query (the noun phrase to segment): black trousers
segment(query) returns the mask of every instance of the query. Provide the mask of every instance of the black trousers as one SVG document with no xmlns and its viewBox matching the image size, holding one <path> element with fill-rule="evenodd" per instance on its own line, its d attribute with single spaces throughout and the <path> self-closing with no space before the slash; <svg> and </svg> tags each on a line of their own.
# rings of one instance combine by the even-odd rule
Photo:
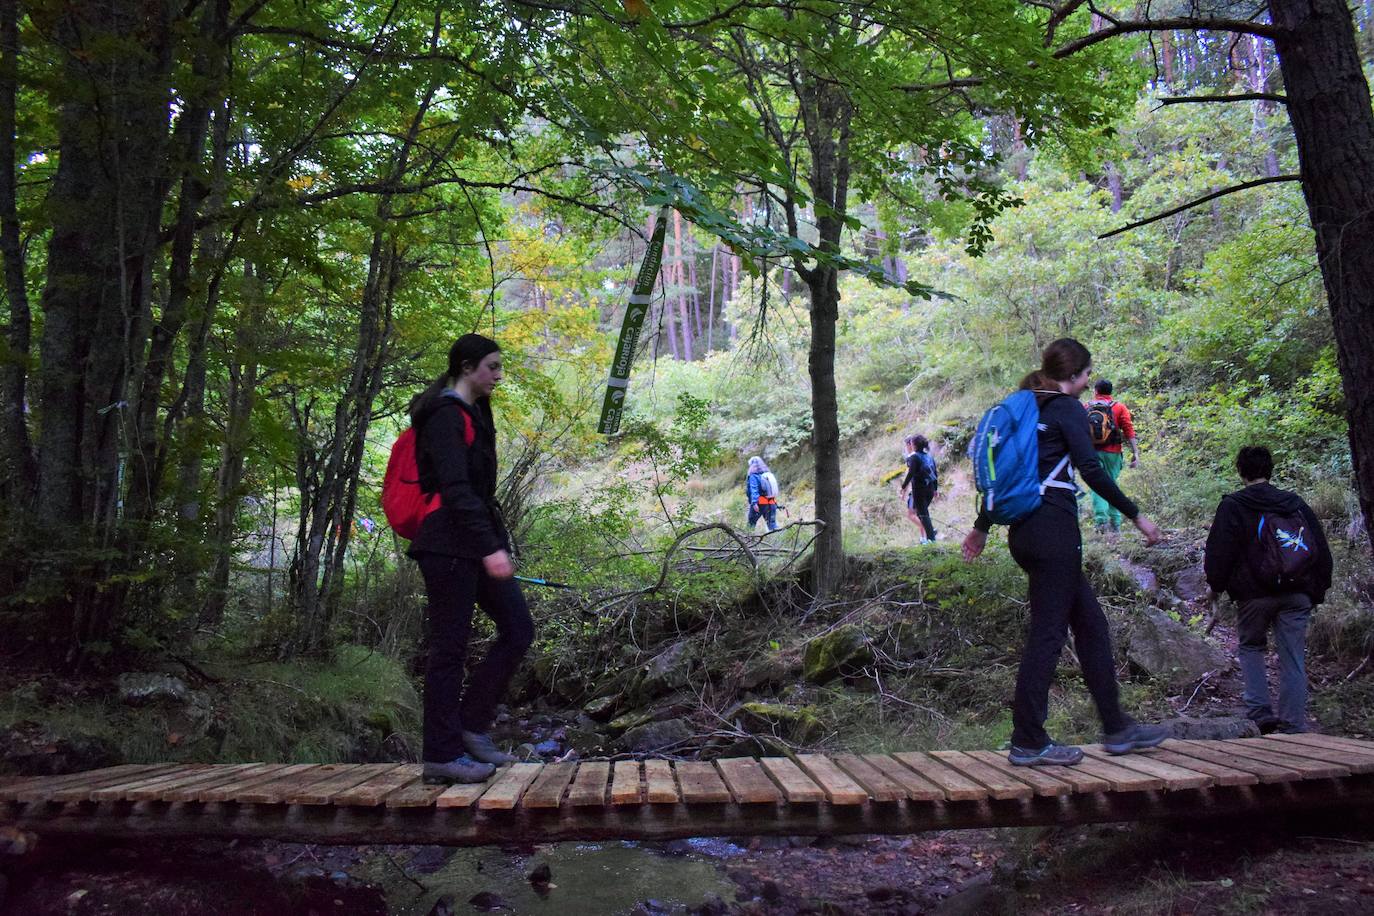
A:
<svg viewBox="0 0 1374 916">
<path fill-rule="evenodd" d="M 423 700 L 423 761 L 448 762 L 464 754 L 461 731 L 485 733 L 494 721 L 496 706 L 533 639 L 533 623 L 518 582 L 492 580 L 486 573 L 480 560 L 455 558 L 426 552 L 418 557 L 427 593 L 428 651 Z M 485 658 L 472 667 L 464 678 L 474 605 L 479 606 L 496 625 L 497 638 Z"/>
<path fill-rule="evenodd" d="M 1048 711 L 1049 690 L 1067 634 L 1071 629 L 1085 682 L 1096 705 L 1105 732 L 1109 734 L 1127 728 L 1133 721 L 1121 711 L 1110 632 L 1105 616 L 1082 569 L 1082 543 L 1076 515 L 1061 507 L 1045 504 L 1009 531 L 1009 547 L 1014 560 L 1028 574 L 1030 618 L 1013 701 L 1013 744 L 1019 747 L 1040 749 L 1051 741 L 1044 727 Z"/>
<path fill-rule="evenodd" d="M 908 501 L 909 506 L 913 509 L 925 530 L 925 536 L 929 539 L 933 540 L 935 536 L 935 530 L 929 512 L 929 507 L 935 496 L 935 490 L 926 490 L 913 486 L 909 492 Z"/>
</svg>

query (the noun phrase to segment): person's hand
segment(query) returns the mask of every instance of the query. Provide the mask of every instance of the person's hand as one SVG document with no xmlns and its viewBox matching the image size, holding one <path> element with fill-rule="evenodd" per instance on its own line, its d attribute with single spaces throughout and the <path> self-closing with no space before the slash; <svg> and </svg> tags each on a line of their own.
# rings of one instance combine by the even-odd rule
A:
<svg viewBox="0 0 1374 916">
<path fill-rule="evenodd" d="M 1142 514 L 1137 516 L 1133 523 L 1144 537 L 1147 546 L 1152 546 L 1159 543 L 1163 540 L 1163 534 L 1156 524 Z"/>
<path fill-rule="evenodd" d="M 499 550 L 482 558 L 483 567 L 488 576 L 497 580 L 507 580 L 513 577 L 515 568 L 510 556 L 506 550 Z"/>
<path fill-rule="evenodd" d="M 1130 460 L 1129 467 L 1133 469 L 1137 467 L 1138 463 L 1138 455 L 1133 454 Z"/>
<path fill-rule="evenodd" d="M 975 529 L 968 533 L 962 543 L 962 555 L 965 561 L 971 561 L 977 558 L 985 548 L 988 536 L 986 532 Z"/>
</svg>

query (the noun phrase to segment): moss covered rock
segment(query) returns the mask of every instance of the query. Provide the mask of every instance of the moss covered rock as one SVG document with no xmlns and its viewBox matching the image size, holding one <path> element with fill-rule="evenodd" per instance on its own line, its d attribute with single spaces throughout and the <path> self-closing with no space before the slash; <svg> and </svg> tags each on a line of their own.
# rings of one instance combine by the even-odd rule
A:
<svg viewBox="0 0 1374 916">
<path fill-rule="evenodd" d="M 807 643 L 804 654 L 802 675 L 805 680 L 818 684 L 823 684 L 840 675 L 856 673 L 875 659 L 866 634 L 858 626 L 846 625 L 819 636 Z"/>
<path fill-rule="evenodd" d="M 735 711 L 734 718 L 742 728 L 752 734 L 777 735 L 793 742 L 807 743 L 820 737 L 824 728 L 813 707 L 807 706 L 795 707 L 780 703 L 758 702 L 748 702 L 740 705 Z"/>
</svg>

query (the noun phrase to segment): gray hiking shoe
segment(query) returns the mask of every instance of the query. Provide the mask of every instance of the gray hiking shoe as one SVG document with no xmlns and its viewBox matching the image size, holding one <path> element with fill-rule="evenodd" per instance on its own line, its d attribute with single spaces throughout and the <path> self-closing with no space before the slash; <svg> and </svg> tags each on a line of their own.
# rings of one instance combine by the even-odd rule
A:
<svg viewBox="0 0 1374 916">
<path fill-rule="evenodd" d="M 483 782 L 495 772 L 495 767 L 490 764 L 477 761 L 466 754 L 449 762 L 424 762 L 422 777 L 425 784 L 470 783 Z"/>
<path fill-rule="evenodd" d="M 1156 747 L 1171 736 L 1170 730 L 1164 725 L 1150 725 L 1135 723 L 1125 729 L 1104 737 L 1103 746 L 1107 753 L 1114 755 L 1121 755 L 1132 751 Z"/>
<path fill-rule="evenodd" d="M 1070 766 L 1078 764 L 1084 757 L 1083 751 L 1078 747 L 1061 745 L 1052 742 L 1039 750 L 1012 746 L 1008 755 L 1008 762 L 1015 766 L 1031 766 L 1054 765 Z"/>
<path fill-rule="evenodd" d="M 464 746 L 471 757 L 484 763 L 499 766 L 513 763 L 515 758 L 497 747 L 488 734 L 463 731 L 462 738 Z"/>
</svg>

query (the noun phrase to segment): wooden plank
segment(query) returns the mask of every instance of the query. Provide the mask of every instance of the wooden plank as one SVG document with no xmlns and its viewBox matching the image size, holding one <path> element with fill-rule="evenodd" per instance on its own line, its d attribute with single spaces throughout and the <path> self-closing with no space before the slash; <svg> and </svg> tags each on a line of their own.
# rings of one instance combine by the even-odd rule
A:
<svg viewBox="0 0 1374 916">
<path fill-rule="evenodd" d="M 208 765 L 193 765 L 189 767 L 179 766 L 166 772 L 130 782 L 125 781 L 91 790 L 83 796 L 92 801 L 99 802 L 127 800 L 130 792 L 147 787 L 158 787 L 183 781 L 191 773 L 199 773 L 208 769 Z M 83 795 L 77 786 L 65 791 L 76 793 L 67 799 L 63 799 L 63 791 L 55 792 L 52 800 L 79 800 Z"/>
<path fill-rule="evenodd" d="M 286 764 L 251 764 L 242 770 L 230 773 L 218 772 L 214 778 L 194 784 L 165 790 L 159 794 L 160 800 L 168 802 L 198 802 L 213 789 L 278 772 L 284 768 Z"/>
<path fill-rule="evenodd" d="M 1030 785 L 1036 795 L 1049 797 L 1066 795 L 1074 792 L 1074 786 L 1058 777 L 1075 769 L 1074 767 L 1013 767 L 1003 754 L 991 751 L 968 751 L 967 755 L 1009 778 L 1018 779 Z M 1107 785 L 1103 780 L 1102 785 L 1105 789 Z"/>
<path fill-rule="evenodd" d="M 497 770 L 495 778 L 485 793 L 478 798 L 475 806 L 479 809 L 512 810 L 527 787 L 536 779 L 543 765 L 536 763 L 515 763 Z"/>
<path fill-rule="evenodd" d="M 954 751 L 932 751 L 931 756 L 942 763 L 987 786 L 990 795 L 996 799 L 1026 799 L 1035 794 L 1035 790 L 1028 783 L 992 767 L 962 752 Z"/>
<path fill-rule="evenodd" d="M 588 761 L 580 764 L 568 794 L 565 804 L 572 806 L 606 805 L 607 784 L 610 773 L 610 763 L 605 761 Z"/>
<path fill-rule="evenodd" d="M 1174 751 L 1155 748 L 1150 753 L 1150 757 L 1159 761 L 1176 765 L 1198 772 L 1205 773 L 1212 777 L 1218 786 L 1255 785 L 1260 781 L 1255 774 L 1210 761 L 1185 756 Z"/>
<path fill-rule="evenodd" d="M 442 792 L 434 797 L 434 808 L 457 808 L 468 807 L 474 804 L 489 787 L 489 782 L 479 783 L 455 783 L 444 787 Z"/>
<path fill-rule="evenodd" d="M 56 794 L 76 790 L 75 800 L 85 799 L 88 792 L 93 789 L 118 783 L 137 782 L 156 774 L 168 772 L 175 769 L 174 765 L 163 764 L 113 768 L 57 777 L 43 777 L 13 786 L 5 793 L 9 800 L 32 803 L 52 800 Z"/>
<path fill-rule="evenodd" d="M 558 808 L 564 793 L 576 772 L 577 764 L 571 761 L 546 765 L 521 800 L 521 806 L 527 808 Z M 445 807 L 441 796 L 439 807 Z"/>
<path fill-rule="evenodd" d="M 1130 753 L 1123 755 L 1109 755 L 1102 746 L 1097 745 L 1082 746 L 1085 754 L 1094 759 L 1107 762 L 1151 776 L 1157 777 L 1164 780 L 1163 790 L 1170 791 L 1204 788 L 1215 784 L 1213 778 L 1206 773 L 1154 759 L 1150 753 Z"/>
<path fill-rule="evenodd" d="M 647 801 L 652 804 L 675 803 L 679 801 L 679 795 L 670 760 L 650 759 L 644 761 L 645 778 L 647 786 Z"/>
<path fill-rule="evenodd" d="M 282 776 L 275 780 L 260 784 L 239 794 L 235 799 L 241 803 L 262 804 L 287 804 L 289 798 L 306 789 L 313 788 L 316 784 L 333 778 L 351 769 L 353 765 L 341 764 L 320 764 L 318 765 L 306 765 L 305 769 Z"/>
<path fill-rule="evenodd" d="M 945 794 L 940 787 L 924 779 L 889 755 L 879 754 L 863 754 L 862 759 L 889 779 L 901 786 L 907 798 L 914 801 L 927 801 L 944 800 Z"/>
<path fill-rule="evenodd" d="M 811 779 L 790 759 L 783 757 L 766 757 L 760 759 L 759 763 L 779 787 L 789 804 L 816 803 L 828 800 L 824 789 Z"/>
<path fill-rule="evenodd" d="M 1111 791 L 1123 792 L 1156 791 L 1164 787 L 1164 779 L 1120 766 L 1116 763 L 1090 757 L 1086 757 L 1073 768 L 1108 781 L 1111 785 Z"/>
<path fill-rule="evenodd" d="M 280 791 L 289 784 L 291 779 L 316 768 L 316 764 L 292 764 L 267 775 L 232 783 L 228 783 L 205 793 L 205 802 L 244 802 L 246 794 L 271 786 L 273 791 Z"/>
<path fill-rule="evenodd" d="M 1374 771 L 1374 751 L 1364 752 L 1351 747 L 1309 742 L 1287 741 L 1274 741 L 1273 749 L 1279 752 L 1316 760 L 1339 763 L 1348 766 L 1352 772 L 1362 774 Z M 1283 736 L 1287 738 L 1300 736 Z"/>
<path fill-rule="evenodd" d="M 289 804 L 318 805 L 330 804 L 334 796 L 369 779 L 397 768 L 400 764 L 392 763 L 353 765 L 331 778 L 311 784 L 288 794 L 283 801 Z"/>
<path fill-rule="evenodd" d="M 1358 753 L 1374 755 L 1374 742 L 1369 742 L 1343 736 L 1324 734 L 1312 732 L 1306 732 L 1297 734 L 1271 734 L 1263 740 L 1270 741 L 1295 742 L 1347 748 Z"/>
<path fill-rule="evenodd" d="M 423 764 L 403 764 L 393 770 L 379 775 L 335 795 L 331 802 L 335 806 L 379 806 L 389 794 L 421 777 Z"/>
<path fill-rule="evenodd" d="M 232 765 L 213 765 L 200 770 L 186 770 L 182 778 L 149 785 L 133 789 L 126 794 L 125 799 L 131 801 L 142 801 L 165 800 L 167 795 L 174 791 L 188 789 L 218 781 L 227 775 L 233 777 L 255 765 L 252 764 L 236 764 Z"/>
<path fill-rule="evenodd" d="M 737 802 L 743 804 L 776 803 L 782 800 L 781 792 L 754 758 L 741 758 L 720 758 L 714 762 L 723 779 Z"/>
<path fill-rule="evenodd" d="M 85 783 L 93 785 L 104 784 L 101 780 L 112 780 L 128 776 L 136 776 L 153 770 L 166 769 L 167 764 L 125 764 L 117 766 L 73 773 L 19 778 L 0 785 L 0 801 L 40 801 L 46 798 L 48 792 L 75 784 Z"/>
<path fill-rule="evenodd" d="M 874 801 L 883 802 L 897 801 L 905 798 L 906 792 L 900 784 L 886 776 L 878 769 L 858 755 L 850 754 L 831 755 L 830 759 L 858 783 Z"/>
<path fill-rule="evenodd" d="M 434 785 L 425 783 L 422 778 L 417 778 L 388 794 L 382 803 L 388 808 L 416 808 L 433 806 L 437 798 L 449 790 L 453 786 L 441 784 Z M 486 783 L 475 784 L 478 789 L 485 789 Z"/>
<path fill-rule="evenodd" d="M 1215 741 L 1185 741 L 1178 739 L 1168 739 L 1161 747 L 1165 750 L 1187 757 L 1218 764 L 1233 769 L 1251 773 L 1256 776 L 1260 783 L 1267 784 L 1303 779 L 1302 774 L 1295 770 L 1273 764 L 1236 756 L 1226 751 L 1222 743 Z"/>
<path fill-rule="evenodd" d="M 797 765 L 823 789 L 830 803 L 834 805 L 852 805 L 863 804 L 868 801 L 868 793 L 846 773 L 824 755 L 816 754 L 803 754 L 796 758 Z"/>
<path fill-rule="evenodd" d="M 612 805 L 640 804 L 642 798 L 642 790 L 640 764 L 638 760 L 620 760 L 613 764 L 610 799 Z"/>
<path fill-rule="evenodd" d="M 939 761 L 924 753 L 912 752 L 902 752 L 891 755 L 896 759 L 925 779 L 940 787 L 948 801 L 978 800 L 987 798 L 989 793 L 986 787 L 961 773 L 948 767 Z"/>
<path fill-rule="evenodd" d="M 729 790 L 712 764 L 704 761 L 682 761 L 674 764 L 674 769 L 679 782 L 683 802 L 690 804 L 718 804 L 733 801 Z"/>
<path fill-rule="evenodd" d="M 1301 772 L 1304 778 L 1342 778 L 1350 775 L 1350 768 L 1342 764 L 1317 761 L 1278 752 L 1253 739 L 1237 739 L 1218 743 L 1225 745 L 1230 753 L 1249 758 L 1277 764 Z"/>
</svg>

